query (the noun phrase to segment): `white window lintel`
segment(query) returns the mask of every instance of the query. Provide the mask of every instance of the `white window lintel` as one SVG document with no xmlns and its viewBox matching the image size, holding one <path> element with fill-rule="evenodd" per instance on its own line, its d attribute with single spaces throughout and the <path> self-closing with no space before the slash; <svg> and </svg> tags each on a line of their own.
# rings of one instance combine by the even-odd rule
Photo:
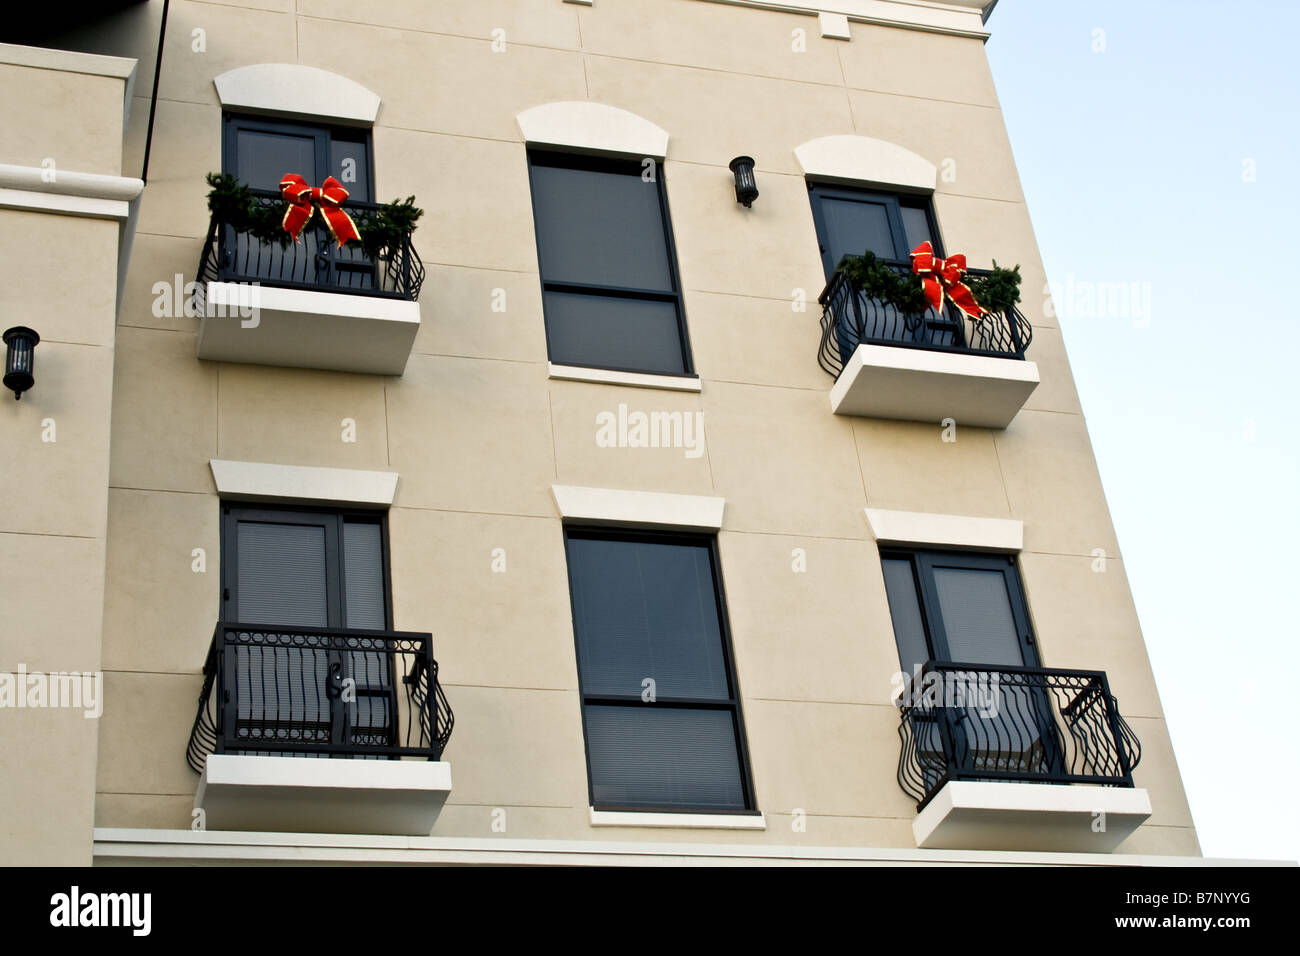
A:
<svg viewBox="0 0 1300 956">
<path fill-rule="evenodd" d="M 524 141 L 529 144 L 545 145 L 602 154 L 662 159 L 666 156 L 669 137 L 667 132 L 649 120 L 623 109 L 599 103 L 586 101 L 557 101 L 536 106 L 519 113 L 516 118 Z"/>
<path fill-rule="evenodd" d="M 877 541 L 882 544 L 915 545 L 962 548 L 1007 552 L 1020 552 L 1023 548 L 1023 524 L 1020 520 L 925 513 L 866 508 L 865 512 L 868 523 Z"/>
<path fill-rule="evenodd" d="M 344 504 L 356 507 L 383 509 L 392 506 L 398 478 L 398 473 L 339 468 L 296 466 L 266 463 L 212 459 L 210 465 L 219 496 L 228 500 L 243 501 L 296 502 L 306 504 Z"/>
<path fill-rule="evenodd" d="M 553 485 L 552 490 L 562 518 L 567 521 L 622 527 L 638 527 L 653 526 L 688 530 L 717 531 L 722 525 L 725 499 L 718 497 L 571 486 Z"/>
<path fill-rule="evenodd" d="M 320 68 L 288 63 L 260 63 L 237 68 L 218 75 L 213 81 L 223 108 L 280 116 L 300 116 L 329 120 L 347 125 L 372 126 L 376 120 L 380 104 L 380 96 L 347 77 Z"/>
</svg>

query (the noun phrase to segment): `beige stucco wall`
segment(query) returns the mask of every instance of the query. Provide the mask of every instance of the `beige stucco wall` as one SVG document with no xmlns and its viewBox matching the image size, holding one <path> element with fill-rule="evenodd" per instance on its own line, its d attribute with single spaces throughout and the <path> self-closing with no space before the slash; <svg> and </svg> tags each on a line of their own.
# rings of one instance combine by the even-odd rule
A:
<svg viewBox="0 0 1300 956">
<path fill-rule="evenodd" d="M 118 221 L 9 207 L 0 193 L 0 261 L 5 264 L 0 290 L 0 328 L 28 324 L 42 336 L 35 353 L 35 387 L 16 403 L 6 389 L 0 403 L 0 447 L 5 448 L 0 483 L 0 674 L 100 671 L 119 226 Z M 0 861 L 6 864 L 89 864 L 99 723 L 73 708 L 4 708 L 0 716 Z M 54 56 L 0 44 L 0 82 L 8 92 L 0 101 L 0 163 L 49 170 L 55 181 L 69 173 L 119 174 L 127 63 L 63 53 Z"/>
<path fill-rule="evenodd" d="M 196 781 L 183 757 L 219 600 L 218 505 L 209 458 L 399 471 L 401 477 L 390 519 L 396 627 L 431 631 L 457 727 L 447 752 L 455 785 L 435 835 L 490 836 L 496 807 L 514 838 L 702 840 L 912 847 L 913 806 L 895 784 L 898 738 L 889 680 L 898 665 L 876 546 L 863 519 L 864 506 L 1022 519 L 1026 533 L 1021 565 L 1045 664 L 1104 669 L 1145 750 L 1136 782 L 1150 790 L 1155 814 L 1122 851 L 1195 855 L 1199 851 L 1059 331 L 1038 296 L 1046 281 L 980 40 L 856 24 L 851 43 L 820 38 L 815 18 L 692 0 L 597 0 L 592 8 L 551 0 L 360 4 L 336 0 L 226 4 L 173 2 L 151 167 L 116 341 L 103 650 L 109 697 L 100 729 L 96 816 L 98 826 L 188 827 Z M 236 66 L 268 61 L 300 62 L 345 74 L 383 97 L 373 142 L 379 199 L 415 193 L 426 214 L 415 240 L 429 272 L 421 299 L 424 325 L 401 378 L 199 362 L 195 357 L 196 319 L 152 315 L 152 283 L 194 273 L 207 220 L 203 174 L 220 167 L 220 110 L 211 78 Z M 591 826 L 561 525 L 549 490 L 552 483 L 725 496 L 720 546 L 758 806 L 769 815 L 766 832 L 594 830 Z M 960 428 L 957 443 L 942 442 L 939 426 L 834 417 L 828 407 L 830 380 L 817 366 L 818 314 L 791 310 L 796 289 L 813 303 L 824 282 L 806 187 L 793 150 L 808 139 L 850 133 L 893 141 L 957 172 L 939 183 L 935 207 L 946 245 L 979 266 L 1020 262 L 1042 384 L 1007 431 Z M 543 102 L 588 99 L 631 110 L 670 132 L 665 172 L 699 395 L 549 380 L 526 163 L 515 114 Z M 703 411 L 708 453 L 690 460 L 680 450 L 597 448 L 594 416 L 622 404 L 640 411 Z M 738 153 L 755 156 L 761 197 L 750 211 L 735 204 L 727 162 Z M 137 159 L 148 102 L 137 98 L 126 152 Z M 506 549 L 508 572 L 491 572 L 492 549 Z M 357 422 L 357 442 L 341 441 L 341 419 Z M 792 549 L 807 551 L 807 572 L 792 572 Z M 206 549 L 206 573 L 192 571 L 192 549 Z M 808 813 L 806 833 L 790 829 L 794 809 Z M 1110 555 L 1105 572 L 1091 570 L 1095 548 Z M 506 51 L 492 52 L 492 30 L 505 30 Z M 791 50 L 796 29 L 808 31 L 806 52 Z M 495 289 L 506 290 L 507 311 L 491 310 Z M 194 30 L 204 30 L 206 53 L 192 52 Z"/>
</svg>

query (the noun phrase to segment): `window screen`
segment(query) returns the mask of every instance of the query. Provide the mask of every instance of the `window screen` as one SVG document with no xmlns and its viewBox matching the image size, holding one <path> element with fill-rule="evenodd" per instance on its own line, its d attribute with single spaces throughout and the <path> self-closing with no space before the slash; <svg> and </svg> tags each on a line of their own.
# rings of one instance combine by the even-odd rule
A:
<svg viewBox="0 0 1300 956">
<path fill-rule="evenodd" d="M 683 535 L 621 535 L 571 530 L 566 538 L 593 806 L 733 811 L 752 809 L 744 752 L 740 710 L 712 539 Z"/>
</svg>

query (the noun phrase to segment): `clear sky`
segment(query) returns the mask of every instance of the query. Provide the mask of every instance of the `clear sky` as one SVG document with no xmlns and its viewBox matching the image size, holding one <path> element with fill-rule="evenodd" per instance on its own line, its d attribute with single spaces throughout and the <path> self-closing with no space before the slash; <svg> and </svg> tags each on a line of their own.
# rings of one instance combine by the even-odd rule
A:
<svg viewBox="0 0 1300 956">
<path fill-rule="evenodd" d="M 1300 217 L 1300 2 L 1290 0 L 1001 0 L 989 21 L 988 54 L 1049 282 L 1071 300 L 1057 303 L 1065 340 L 1203 851 L 1209 857 L 1300 858 L 1298 747 L 1300 716 L 1300 559 L 1300 406 L 1300 239 L 1294 232 Z M 1089 310 L 1087 283 L 1123 284 L 1127 309 Z M 1024 300 L 1037 308 L 1042 290 L 1026 290 Z"/>
</svg>

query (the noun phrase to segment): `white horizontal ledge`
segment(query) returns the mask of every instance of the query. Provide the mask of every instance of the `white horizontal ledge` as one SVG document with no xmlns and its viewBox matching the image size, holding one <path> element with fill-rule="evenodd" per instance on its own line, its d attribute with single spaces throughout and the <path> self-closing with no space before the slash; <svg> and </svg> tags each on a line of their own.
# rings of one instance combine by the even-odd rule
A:
<svg viewBox="0 0 1300 956">
<path fill-rule="evenodd" d="M 717 530 L 721 529 L 725 503 L 725 498 L 716 497 L 571 486 L 553 485 L 552 490 L 562 518 L 569 521 L 624 527 L 654 526 L 688 530 Z"/>
<path fill-rule="evenodd" d="M 1147 790 L 1138 788 L 989 781 L 948 781 L 918 815 L 912 826 L 918 847 L 957 850 L 1013 850 L 1048 852 L 1111 853 L 1153 814 Z"/>
<path fill-rule="evenodd" d="M 344 504 L 368 508 L 390 508 L 394 498 L 399 473 L 322 467 L 313 467 L 212 459 L 210 465 L 219 496 L 230 500 L 243 501 L 287 501 L 323 504 Z"/>
<path fill-rule="evenodd" d="M 701 380 L 696 376 L 676 376 L 592 368 L 549 363 L 549 378 L 554 379 L 603 384 L 611 384 L 670 390 L 698 392 L 702 390 Z"/>
<path fill-rule="evenodd" d="M 301 759 L 292 757 L 209 754 L 195 794 L 195 807 L 205 810 L 207 826 L 219 830 L 269 830 L 428 836 L 452 787 L 450 763 L 437 761 L 324 759 Z"/>
<path fill-rule="evenodd" d="M 1023 522 L 1015 519 L 1002 519 L 865 508 L 865 515 L 874 537 L 881 544 L 894 544 L 940 546 L 1011 552 L 1019 552 L 1023 547 Z"/>
<path fill-rule="evenodd" d="M 145 183 L 139 178 L 126 177 L 61 169 L 8 164 L 0 164 L 0 188 L 4 188 L 108 200 L 130 201 L 142 192 Z"/>
<path fill-rule="evenodd" d="M 756 814 L 719 814 L 627 811 L 604 811 L 590 808 L 590 825 L 605 827 L 640 827 L 762 830 L 766 829 L 765 817 L 761 812 Z"/>
</svg>

